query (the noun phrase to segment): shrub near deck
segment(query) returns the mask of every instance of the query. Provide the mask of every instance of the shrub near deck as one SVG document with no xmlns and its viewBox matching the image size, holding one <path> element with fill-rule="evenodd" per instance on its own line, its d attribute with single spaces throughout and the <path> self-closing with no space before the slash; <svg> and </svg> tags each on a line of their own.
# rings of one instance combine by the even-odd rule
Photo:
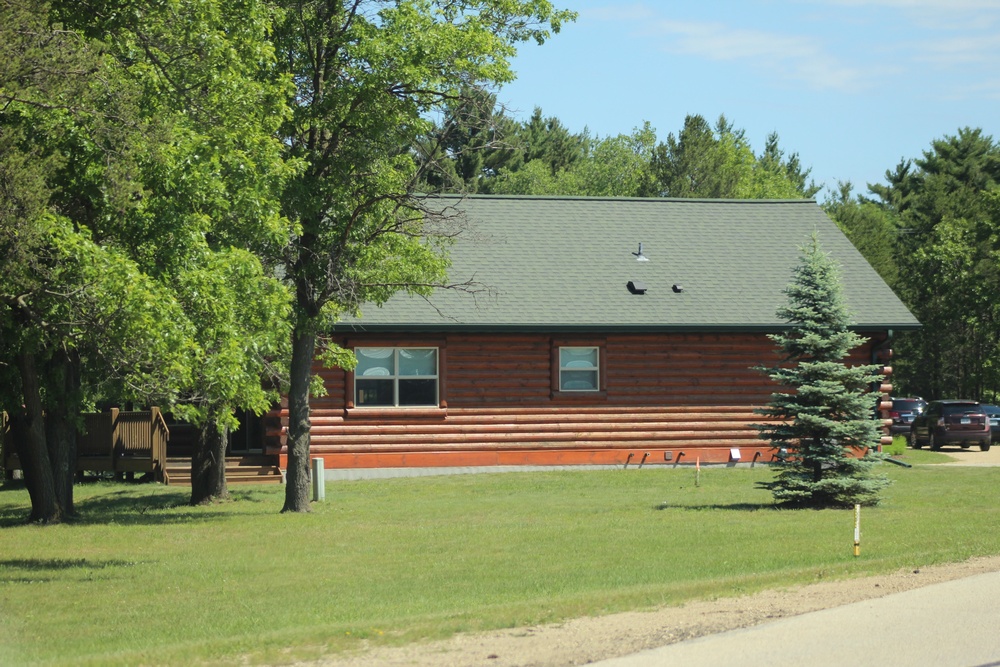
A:
<svg viewBox="0 0 1000 667">
<path fill-rule="evenodd" d="M 268 662 L 308 657 L 357 645 L 359 638 L 388 643 L 682 602 L 694 598 L 733 595 L 769 587 L 1000 553 L 1000 535 L 980 528 L 1000 521 L 992 490 L 1000 480 L 1000 468 L 948 468 L 921 466 L 886 470 L 895 480 L 882 507 L 863 510 L 861 558 L 852 557 L 853 512 L 773 510 L 768 493 L 753 487 L 772 473 L 765 469 L 703 468 L 697 488 L 693 469 L 521 473 L 351 482 L 328 485 L 327 500 L 308 515 L 279 515 L 282 488 L 236 490 L 237 502 L 191 509 L 184 493 L 158 486 L 86 485 L 77 490 L 81 520 L 75 524 L 43 529 L 13 525 L 28 503 L 25 490 L 7 487 L 0 491 L 0 520 L 4 550 L 0 566 L 0 664 L 186 664 L 199 660 L 233 662 L 246 653 Z"/>
</svg>

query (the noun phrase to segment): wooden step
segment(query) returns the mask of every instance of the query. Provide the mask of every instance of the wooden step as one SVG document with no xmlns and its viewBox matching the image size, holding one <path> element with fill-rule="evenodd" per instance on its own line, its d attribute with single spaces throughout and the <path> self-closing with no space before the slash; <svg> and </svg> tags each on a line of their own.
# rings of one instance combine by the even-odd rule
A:
<svg viewBox="0 0 1000 667">
<path fill-rule="evenodd" d="M 273 457 L 261 455 L 253 455 L 242 457 L 226 457 L 226 479 L 227 485 L 256 483 L 280 484 L 283 480 L 282 474 Z M 191 485 L 190 459 L 184 458 L 168 458 L 166 466 L 166 480 L 167 485 L 186 486 Z"/>
</svg>

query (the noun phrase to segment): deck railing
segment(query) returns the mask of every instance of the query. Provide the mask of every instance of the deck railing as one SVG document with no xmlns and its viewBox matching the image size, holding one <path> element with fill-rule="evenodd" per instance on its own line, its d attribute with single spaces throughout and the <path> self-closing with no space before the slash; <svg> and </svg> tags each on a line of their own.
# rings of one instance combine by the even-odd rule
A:
<svg viewBox="0 0 1000 667">
<path fill-rule="evenodd" d="M 155 407 L 145 411 L 120 411 L 117 407 L 101 413 L 83 414 L 83 430 L 77 434 L 77 470 L 122 473 L 152 473 L 158 481 L 164 481 L 167 445 L 169 430 L 159 409 Z M 0 429 L 3 435 L 4 465 L 8 471 L 19 468 L 20 464 L 17 458 L 15 442 L 19 437 L 16 425 L 11 426 L 5 413 Z"/>
</svg>

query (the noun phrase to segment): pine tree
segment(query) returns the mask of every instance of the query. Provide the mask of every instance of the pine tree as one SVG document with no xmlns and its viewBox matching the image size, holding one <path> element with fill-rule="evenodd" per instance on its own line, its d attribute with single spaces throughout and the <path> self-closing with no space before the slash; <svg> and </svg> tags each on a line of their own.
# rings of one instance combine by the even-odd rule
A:
<svg viewBox="0 0 1000 667">
<path fill-rule="evenodd" d="M 794 280 L 785 290 L 789 303 L 778 310 L 778 317 L 792 325 L 788 331 L 770 336 L 779 347 L 784 361 L 774 368 L 761 368 L 784 390 L 773 393 L 769 405 L 755 412 L 775 421 L 756 425 L 761 438 L 769 440 L 778 451 L 777 477 L 760 485 L 771 491 L 777 504 L 805 507 L 831 507 L 878 503 L 880 492 L 890 481 L 872 470 L 881 458 L 875 451 L 880 438 L 878 422 L 874 420 L 871 384 L 881 379 L 876 365 L 847 366 L 842 360 L 865 339 L 849 329 L 849 315 L 844 305 L 837 264 L 822 251 L 815 234 L 794 271 Z"/>
</svg>

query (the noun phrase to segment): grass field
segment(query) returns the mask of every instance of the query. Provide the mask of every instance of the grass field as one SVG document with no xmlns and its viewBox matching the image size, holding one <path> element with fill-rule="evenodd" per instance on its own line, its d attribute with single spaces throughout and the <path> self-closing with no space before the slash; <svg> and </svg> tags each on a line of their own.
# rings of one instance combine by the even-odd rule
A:
<svg viewBox="0 0 1000 667">
<path fill-rule="evenodd" d="M 996 498 L 1000 468 L 954 468 L 920 464 L 942 454 L 906 452 L 914 468 L 883 466 L 894 481 L 880 507 L 863 509 L 861 557 L 853 557 L 853 511 L 779 511 L 754 483 L 771 478 L 767 468 L 705 468 L 696 487 L 693 469 L 510 473 L 328 483 L 325 500 L 307 515 L 280 515 L 283 487 L 235 489 L 235 501 L 207 507 L 188 507 L 186 490 L 151 485 L 89 484 L 77 487 L 78 522 L 45 528 L 19 525 L 27 511 L 27 493 L 19 486 L 0 488 L 0 664 L 114 664 L 271 663 L 309 658 L 355 646 L 359 640 L 394 643 L 446 636 L 455 632 L 507 627 L 747 593 L 764 588 L 1000 554 L 1000 505 Z"/>
</svg>

